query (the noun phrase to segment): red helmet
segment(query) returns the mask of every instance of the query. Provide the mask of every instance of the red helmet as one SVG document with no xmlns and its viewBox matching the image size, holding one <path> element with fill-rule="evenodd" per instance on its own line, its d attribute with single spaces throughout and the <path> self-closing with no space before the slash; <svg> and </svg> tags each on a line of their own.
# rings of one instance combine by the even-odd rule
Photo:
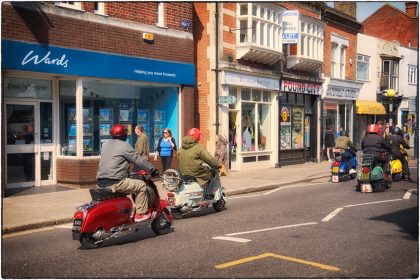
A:
<svg viewBox="0 0 420 280">
<path fill-rule="evenodd" d="M 372 125 L 368 125 L 367 130 L 368 133 L 373 133 L 378 134 L 379 132 L 379 126 L 375 124 L 370 124 Z"/>
<path fill-rule="evenodd" d="M 127 135 L 127 131 L 126 127 L 120 124 L 116 124 L 111 128 L 110 135 L 114 137 L 122 137 Z"/>
<path fill-rule="evenodd" d="M 198 140 L 199 142 L 201 133 L 200 130 L 197 128 L 193 128 L 189 129 L 189 130 L 187 134 L 188 136 L 192 136 L 197 142 Z"/>
</svg>

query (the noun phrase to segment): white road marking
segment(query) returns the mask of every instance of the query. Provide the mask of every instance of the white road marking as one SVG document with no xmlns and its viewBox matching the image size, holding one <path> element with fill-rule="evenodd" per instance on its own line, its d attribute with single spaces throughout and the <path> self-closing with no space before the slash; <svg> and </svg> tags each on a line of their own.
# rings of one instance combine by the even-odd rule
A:
<svg viewBox="0 0 420 280">
<path fill-rule="evenodd" d="M 383 203 L 398 201 L 400 201 L 403 199 L 395 199 L 391 200 L 377 201 L 372 202 L 357 204 L 343 206 L 347 208 L 352 207 L 366 205 L 374 204 Z"/>
<path fill-rule="evenodd" d="M 287 228 L 302 226 L 309 225 L 314 225 L 318 223 L 316 222 L 311 222 L 309 223 L 297 224 L 293 225 L 281 226 L 277 227 L 269 228 L 262 229 L 249 231 L 243 232 L 234 233 L 226 234 L 226 236 L 231 236 L 242 235 L 252 233 L 268 231 L 280 229 Z"/>
<path fill-rule="evenodd" d="M 62 224 L 64 225 L 59 225 L 53 227 L 55 228 L 70 229 L 72 229 L 73 224 Z"/>
<path fill-rule="evenodd" d="M 336 209 L 328 215 L 323 219 L 322 218 L 321 222 L 328 222 L 330 220 L 341 211 L 345 208 L 341 208 L 341 207 Z"/>
<path fill-rule="evenodd" d="M 244 198 L 253 197 L 258 197 L 262 195 L 260 194 L 256 195 L 249 195 L 239 196 L 229 197 L 229 200 L 236 199 Z"/>
<path fill-rule="evenodd" d="M 212 239 L 216 239 L 221 240 L 231 241 L 243 243 L 249 242 L 252 240 L 240 238 L 229 237 L 227 236 L 218 236 L 216 237 L 212 237 Z"/>
<path fill-rule="evenodd" d="M 409 191 L 408 189 L 403 198 L 403 199 L 407 200 L 411 198 L 410 197 L 413 191 L 417 191 L 417 189 L 410 189 Z"/>
<path fill-rule="evenodd" d="M 301 187 L 310 186 L 315 185 L 324 184 L 327 182 L 322 182 L 318 183 L 314 183 L 302 184 L 290 186 L 286 186 L 277 188 L 267 192 L 262 195 L 267 195 L 275 192 L 282 189 L 292 188 Z"/>
</svg>

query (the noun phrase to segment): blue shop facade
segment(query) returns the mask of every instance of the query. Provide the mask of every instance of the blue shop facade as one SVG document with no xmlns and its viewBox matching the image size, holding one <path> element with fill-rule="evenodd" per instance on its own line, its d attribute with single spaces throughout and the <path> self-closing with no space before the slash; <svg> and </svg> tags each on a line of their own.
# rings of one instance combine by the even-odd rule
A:
<svg viewBox="0 0 420 280">
<path fill-rule="evenodd" d="M 83 170 L 74 170 L 74 181 L 61 178 L 71 178 L 71 172 L 56 171 L 71 168 L 92 159 L 99 161 L 102 145 L 110 139 L 109 132 L 113 124 L 120 123 L 127 127 L 129 136 L 127 142 L 134 146 L 136 139 L 134 128 L 136 124 L 142 124 L 149 138 L 150 150 L 153 151 L 164 128 L 169 128 L 178 142 L 181 136 L 181 118 L 183 113 L 180 109 L 181 96 L 185 87 L 192 89 L 195 84 L 195 64 L 166 61 L 98 52 L 43 45 L 11 40 L 2 40 L 3 112 L 3 143 L 4 159 L 2 164 L 4 189 L 53 184 L 61 181 L 75 184 L 83 180 L 90 181 L 82 176 Z M 61 162 L 66 162 L 65 167 L 60 167 Z M 94 169 L 91 165 L 87 164 L 86 168 Z"/>
</svg>

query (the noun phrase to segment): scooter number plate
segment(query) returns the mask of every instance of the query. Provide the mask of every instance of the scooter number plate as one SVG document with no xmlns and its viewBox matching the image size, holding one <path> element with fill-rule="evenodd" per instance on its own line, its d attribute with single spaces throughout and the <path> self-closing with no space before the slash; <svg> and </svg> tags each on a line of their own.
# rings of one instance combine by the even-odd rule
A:
<svg viewBox="0 0 420 280">
<path fill-rule="evenodd" d="M 78 232 L 76 233 L 80 232 L 81 227 L 82 223 L 82 220 L 80 219 L 75 219 L 73 223 L 72 231 L 74 232 Z"/>
</svg>

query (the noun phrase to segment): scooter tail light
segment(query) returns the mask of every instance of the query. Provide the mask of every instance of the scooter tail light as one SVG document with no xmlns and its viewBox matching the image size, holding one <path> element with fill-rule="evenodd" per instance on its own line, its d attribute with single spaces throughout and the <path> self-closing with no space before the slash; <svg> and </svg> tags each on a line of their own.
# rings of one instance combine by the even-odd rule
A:
<svg viewBox="0 0 420 280">
<path fill-rule="evenodd" d="M 169 192 L 168 191 L 167 196 L 171 198 L 175 196 L 174 195 L 172 192 Z"/>
<path fill-rule="evenodd" d="M 363 173 L 369 173 L 370 170 L 369 167 L 363 167 L 362 170 Z"/>
<path fill-rule="evenodd" d="M 82 211 L 78 211 L 74 213 L 74 218 L 77 219 L 83 219 L 84 217 L 84 213 Z"/>
<path fill-rule="evenodd" d="M 334 161 L 333 166 L 334 166 L 336 167 L 340 165 L 340 162 L 338 161 Z"/>
</svg>

